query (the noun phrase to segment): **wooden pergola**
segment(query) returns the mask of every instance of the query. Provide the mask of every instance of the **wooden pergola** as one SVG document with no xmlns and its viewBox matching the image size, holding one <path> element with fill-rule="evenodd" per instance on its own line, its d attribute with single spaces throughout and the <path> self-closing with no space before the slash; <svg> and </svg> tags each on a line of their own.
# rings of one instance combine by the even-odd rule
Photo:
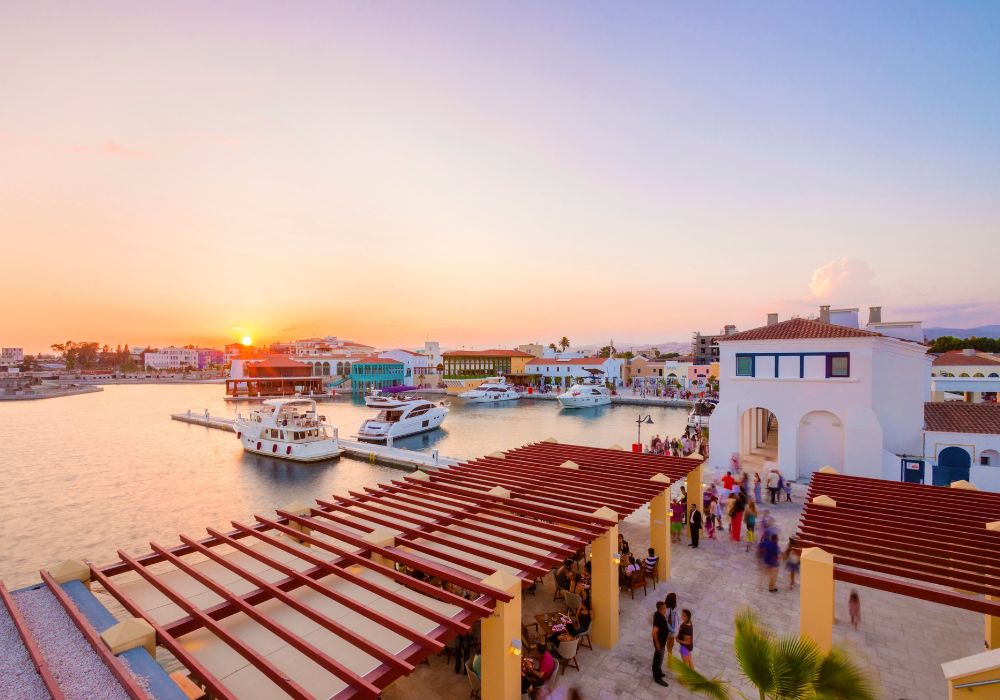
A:
<svg viewBox="0 0 1000 700">
<path fill-rule="evenodd" d="M 484 690 L 487 679 L 506 696 L 515 689 L 519 668 L 511 663 L 508 641 L 520 637 L 519 627 L 521 591 L 562 561 L 593 543 L 594 598 L 616 596 L 603 621 L 595 603 L 595 623 L 615 627 L 609 643 L 617 638 L 617 569 L 613 563 L 618 521 L 647 502 L 665 504 L 671 480 L 684 477 L 701 462 L 613 450 L 540 443 L 346 494 L 316 501 L 314 505 L 293 504 L 247 523 L 233 521 L 231 531 L 209 528 L 203 539 L 180 536 L 180 543 L 169 547 L 150 542 L 151 552 L 139 557 L 119 550 L 117 563 L 90 567 L 90 574 L 134 616 L 143 618 L 154 628 L 157 642 L 169 650 L 218 698 L 275 697 L 377 697 L 386 686 L 443 647 L 446 641 L 483 619 Z"/>
<path fill-rule="evenodd" d="M 981 613 L 987 616 L 987 646 L 1000 644 L 1000 637 L 990 641 L 990 620 L 1000 620 L 1000 494 L 961 488 L 948 488 L 818 472 L 812 475 L 808 496 L 797 534 L 797 542 L 804 550 L 815 547 L 832 556 L 832 579 Z M 806 596 L 806 566 L 803 562 L 803 596 Z M 803 617 L 808 614 L 803 597 Z"/>
</svg>

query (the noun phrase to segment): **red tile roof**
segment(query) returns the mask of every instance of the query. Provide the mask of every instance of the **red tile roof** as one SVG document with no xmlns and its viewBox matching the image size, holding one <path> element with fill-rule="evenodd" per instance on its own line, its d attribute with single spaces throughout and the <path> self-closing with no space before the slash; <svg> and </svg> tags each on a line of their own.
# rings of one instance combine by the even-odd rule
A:
<svg viewBox="0 0 1000 700">
<path fill-rule="evenodd" d="M 718 337 L 718 342 L 741 341 L 776 340 L 816 339 L 832 338 L 883 337 L 882 334 L 814 320 L 801 318 L 794 318 L 786 321 L 749 330 L 727 336 Z"/>
<path fill-rule="evenodd" d="M 933 361 L 933 366 L 1000 366 L 1000 358 L 986 353 L 966 354 L 961 350 L 949 351 L 937 356 Z"/>
<path fill-rule="evenodd" d="M 585 357 L 583 358 L 567 358 L 563 359 L 551 358 L 536 358 L 528 362 L 527 365 L 597 365 L 606 363 L 609 358 L 601 357 Z"/>
<path fill-rule="evenodd" d="M 293 360 L 286 356 L 275 355 L 262 360 L 253 360 L 252 365 L 256 368 L 296 368 L 309 367 L 308 364 Z"/>
<path fill-rule="evenodd" d="M 925 404 L 924 413 L 925 429 L 930 431 L 963 433 L 1000 434 L 1000 404 L 994 403 L 984 403 L 976 404 L 961 402 L 930 402 Z"/>
<path fill-rule="evenodd" d="M 450 351 L 443 353 L 443 357 L 534 357 L 533 355 L 516 350 L 496 349 L 490 349 L 488 350 L 464 350 Z"/>
</svg>

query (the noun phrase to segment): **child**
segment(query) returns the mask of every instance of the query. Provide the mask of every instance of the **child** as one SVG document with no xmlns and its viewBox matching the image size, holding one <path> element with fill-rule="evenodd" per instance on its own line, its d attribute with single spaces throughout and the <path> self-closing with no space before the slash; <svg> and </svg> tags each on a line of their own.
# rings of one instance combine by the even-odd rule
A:
<svg viewBox="0 0 1000 700">
<path fill-rule="evenodd" d="M 792 500 L 792 483 L 786 479 L 783 484 L 783 488 L 785 495 L 785 501 L 791 504 Z"/>
<path fill-rule="evenodd" d="M 794 550 L 795 538 L 789 538 L 788 544 L 783 556 L 786 567 L 789 573 L 789 590 L 793 589 L 795 585 L 797 576 L 800 570 L 800 558 L 799 553 Z"/>
<path fill-rule="evenodd" d="M 752 500 L 748 505 L 746 517 L 746 536 L 747 540 L 746 551 L 749 552 L 754 540 L 754 533 L 756 522 L 756 505 Z"/>
<path fill-rule="evenodd" d="M 849 596 L 849 611 L 852 625 L 856 630 L 860 619 L 860 598 L 856 589 L 852 589 Z"/>
</svg>

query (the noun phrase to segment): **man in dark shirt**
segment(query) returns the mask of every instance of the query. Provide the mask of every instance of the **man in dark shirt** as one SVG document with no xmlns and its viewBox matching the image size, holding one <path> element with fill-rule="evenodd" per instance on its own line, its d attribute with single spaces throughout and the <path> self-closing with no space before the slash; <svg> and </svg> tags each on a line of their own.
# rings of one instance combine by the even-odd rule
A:
<svg viewBox="0 0 1000 700">
<path fill-rule="evenodd" d="M 691 542 L 689 544 L 690 547 L 698 548 L 700 531 L 703 523 L 701 513 L 698 509 L 697 505 L 692 504 L 689 519 L 689 525 Z"/>
<path fill-rule="evenodd" d="M 662 667 L 667 640 L 669 633 L 669 628 L 666 616 L 666 603 L 659 600 L 656 605 L 656 611 L 653 617 L 652 639 L 654 644 L 654 655 L 652 665 L 652 671 L 655 683 L 664 686 L 668 686 Z"/>
</svg>

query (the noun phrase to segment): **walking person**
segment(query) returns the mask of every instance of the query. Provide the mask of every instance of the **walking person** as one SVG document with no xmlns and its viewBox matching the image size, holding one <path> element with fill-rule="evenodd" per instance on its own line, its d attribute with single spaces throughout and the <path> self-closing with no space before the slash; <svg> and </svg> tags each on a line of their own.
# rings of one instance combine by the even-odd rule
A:
<svg viewBox="0 0 1000 700">
<path fill-rule="evenodd" d="M 790 503 L 792 502 L 792 493 L 791 495 L 792 487 L 792 482 L 788 480 L 783 480 L 783 489 L 785 496 L 785 502 Z"/>
<path fill-rule="evenodd" d="M 713 497 L 706 512 L 706 516 L 704 522 L 705 529 L 708 539 L 715 539 L 715 516 L 716 510 L 720 508 L 717 499 Z"/>
<path fill-rule="evenodd" d="M 655 682 L 662 686 L 668 686 L 663 670 L 663 661 L 669 633 L 666 617 L 667 605 L 662 601 L 658 601 L 656 605 L 656 611 L 653 616 L 652 639 L 654 646 L 654 654 L 652 664 L 652 674 Z"/>
<path fill-rule="evenodd" d="M 693 650 L 693 625 L 691 611 L 684 608 L 681 612 L 681 624 L 678 633 L 677 638 L 680 648 L 680 653 L 682 661 L 690 668 L 694 669 L 692 654 Z"/>
<path fill-rule="evenodd" d="M 762 499 L 762 484 L 759 473 L 754 473 L 754 482 L 753 486 L 754 492 L 754 499 L 755 503 L 761 503 Z"/>
<path fill-rule="evenodd" d="M 746 551 L 749 552 L 754 540 L 757 514 L 755 502 L 750 502 L 747 507 L 746 518 L 745 520 L 747 533 L 746 540 L 747 540 Z"/>
<path fill-rule="evenodd" d="M 801 564 L 799 552 L 795 548 L 796 541 L 794 537 L 790 537 L 788 543 L 787 547 L 782 557 L 789 574 L 789 590 L 793 589 L 796 582 L 796 578 L 799 573 Z"/>
<path fill-rule="evenodd" d="M 856 630 L 861 619 L 861 608 L 860 597 L 856 589 L 852 589 L 849 595 L 849 612 L 852 625 Z"/>
<path fill-rule="evenodd" d="M 673 650 L 680 625 L 680 617 L 677 608 L 677 601 L 675 592 L 670 592 L 665 599 L 666 610 L 665 615 L 668 627 L 668 633 L 666 651 L 668 657 L 672 657 Z"/>
<path fill-rule="evenodd" d="M 779 566 L 780 552 L 777 535 L 773 534 L 766 537 L 761 546 L 761 555 L 763 564 L 766 570 L 769 592 L 778 592 L 777 581 Z"/>
<path fill-rule="evenodd" d="M 746 502 L 746 498 L 741 490 L 736 496 L 731 515 L 731 522 L 730 529 L 731 539 L 736 542 L 740 542 L 742 535 L 742 523 Z"/>
<path fill-rule="evenodd" d="M 698 541 L 703 520 L 702 519 L 702 515 L 696 504 L 692 504 L 691 506 L 689 518 L 689 529 L 691 540 L 688 546 L 695 548 L 698 548 Z"/>
<path fill-rule="evenodd" d="M 779 477 L 776 471 L 772 469 L 768 474 L 767 479 L 767 486 L 770 497 L 770 502 L 772 505 L 777 503 L 778 481 Z"/>
</svg>

